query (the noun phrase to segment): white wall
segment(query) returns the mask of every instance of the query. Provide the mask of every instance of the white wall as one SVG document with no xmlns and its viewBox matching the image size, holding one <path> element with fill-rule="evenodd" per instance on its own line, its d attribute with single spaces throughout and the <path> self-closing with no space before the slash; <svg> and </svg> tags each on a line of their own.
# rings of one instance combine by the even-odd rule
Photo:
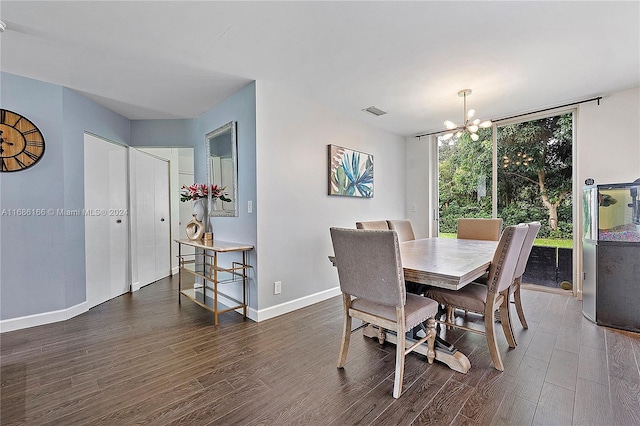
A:
<svg viewBox="0 0 640 426">
<path fill-rule="evenodd" d="M 424 137 L 422 138 L 407 138 L 407 196 L 406 200 L 407 217 L 411 220 L 416 238 L 426 238 L 438 235 L 435 225 L 432 205 L 437 207 L 438 200 L 437 185 L 432 187 L 433 183 L 437 184 L 438 176 L 437 168 L 429 167 L 435 160 L 431 159 L 438 154 L 434 137 Z"/>
<path fill-rule="evenodd" d="M 593 178 L 596 184 L 631 182 L 640 177 L 640 87 L 628 90 L 604 95 L 599 105 L 595 102 L 583 104 L 578 107 L 576 134 L 576 157 L 574 164 L 577 168 L 578 181 L 574 184 L 574 202 L 581 200 L 581 190 L 586 178 Z M 574 280 L 579 283 L 577 290 L 578 297 L 582 298 L 582 244 L 581 237 L 577 231 L 574 235 L 574 262 L 577 266 Z M 579 201 L 577 213 L 574 217 L 575 229 L 582 229 L 582 203 Z"/>
<path fill-rule="evenodd" d="M 259 319 L 267 318 L 337 294 L 338 282 L 337 273 L 326 257 L 333 253 L 329 232 L 331 226 L 355 228 L 355 221 L 367 220 L 404 218 L 406 194 L 406 142 L 405 138 L 337 114 L 330 110 L 294 95 L 270 83 L 258 81 L 256 85 L 256 112 L 257 202 L 255 206 L 258 225 L 257 248 L 257 261 L 259 273 Z M 328 144 L 334 144 L 372 154 L 374 158 L 374 198 L 368 199 L 328 195 Z M 282 295 L 273 295 L 274 281 L 282 281 Z"/>
<path fill-rule="evenodd" d="M 585 179 L 591 177 L 598 184 L 622 182 L 630 182 L 640 177 L 640 87 L 629 90 L 605 95 L 598 106 L 596 101 L 580 105 L 578 112 L 577 137 L 577 161 L 579 186 L 583 185 Z"/>
</svg>

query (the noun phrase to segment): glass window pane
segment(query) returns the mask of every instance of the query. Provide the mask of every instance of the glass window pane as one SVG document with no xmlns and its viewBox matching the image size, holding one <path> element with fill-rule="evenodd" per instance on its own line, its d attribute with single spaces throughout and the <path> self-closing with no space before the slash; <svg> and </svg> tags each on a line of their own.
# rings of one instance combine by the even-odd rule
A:
<svg viewBox="0 0 640 426">
<path fill-rule="evenodd" d="M 572 238 L 572 113 L 497 127 L 498 171 L 498 216 L 503 218 L 505 226 L 535 220 L 541 221 L 542 225 L 540 236 L 549 236 L 555 238 Z"/>
<path fill-rule="evenodd" d="M 443 237 L 455 237 L 457 230 L 457 219 L 461 217 L 492 217 L 492 134 L 490 129 L 481 129 L 478 133 L 480 139 L 474 142 L 466 133 L 457 138 L 446 140 L 438 139 L 439 183 L 439 235 Z"/>
</svg>

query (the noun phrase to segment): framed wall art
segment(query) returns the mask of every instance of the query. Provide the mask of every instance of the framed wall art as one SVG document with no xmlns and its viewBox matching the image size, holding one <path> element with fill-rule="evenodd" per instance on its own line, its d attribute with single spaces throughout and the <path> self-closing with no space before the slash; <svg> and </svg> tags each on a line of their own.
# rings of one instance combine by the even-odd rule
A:
<svg viewBox="0 0 640 426">
<path fill-rule="evenodd" d="M 368 198 L 373 198 L 373 193 L 374 172 L 373 165 L 373 155 L 334 145 L 328 145 L 329 157 L 329 179 L 328 194 L 346 196 Z"/>
</svg>

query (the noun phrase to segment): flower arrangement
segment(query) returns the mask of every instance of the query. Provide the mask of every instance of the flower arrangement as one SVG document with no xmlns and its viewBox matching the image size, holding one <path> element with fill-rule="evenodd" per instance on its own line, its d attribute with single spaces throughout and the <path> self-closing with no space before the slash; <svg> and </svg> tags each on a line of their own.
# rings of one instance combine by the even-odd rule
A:
<svg viewBox="0 0 640 426">
<path fill-rule="evenodd" d="M 226 196 L 229 195 L 224 192 L 227 187 L 220 187 L 217 185 L 207 185 L 207 184 L 195 183 L 189 186 L 185 185 L 182 186 L 180 192 L 181 201 L 184 202 L 192 200 L 197 200 L 205 198 L 208 198 L 210 192 L 212 199 L 219 199 L 225 202 L 231 202 L 232 200 Z"/>
</svg>

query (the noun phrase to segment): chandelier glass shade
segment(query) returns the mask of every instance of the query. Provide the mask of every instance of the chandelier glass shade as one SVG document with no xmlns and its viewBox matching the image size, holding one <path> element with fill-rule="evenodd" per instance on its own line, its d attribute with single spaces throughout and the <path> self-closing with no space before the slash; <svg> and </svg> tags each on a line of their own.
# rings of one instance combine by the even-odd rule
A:
<svg viewBox="0 0 640 426">
<path fill-rule="evenodd" d="M 492 122 L 490 120 L 482 121 L 479 119 L 472 119 L 475 115 L 475 110 L 471 109 L 467 111 L 466 98 L 473 92 L 469 89 L 465 89 L 458 92 L 458 96 L 463 97 L 463 125 L 458 125 L 449 120 L 443 121 L 447 131 L 440 138 L 445 141 L 449 140 L 453 138 L 457 139 L 461 137 L 464 132 L 469 133 L 472 140 L 477 141 L 480 137 L 476 134 L 480 128 L 487 128 L 492 126 Z"/>
</svg>

